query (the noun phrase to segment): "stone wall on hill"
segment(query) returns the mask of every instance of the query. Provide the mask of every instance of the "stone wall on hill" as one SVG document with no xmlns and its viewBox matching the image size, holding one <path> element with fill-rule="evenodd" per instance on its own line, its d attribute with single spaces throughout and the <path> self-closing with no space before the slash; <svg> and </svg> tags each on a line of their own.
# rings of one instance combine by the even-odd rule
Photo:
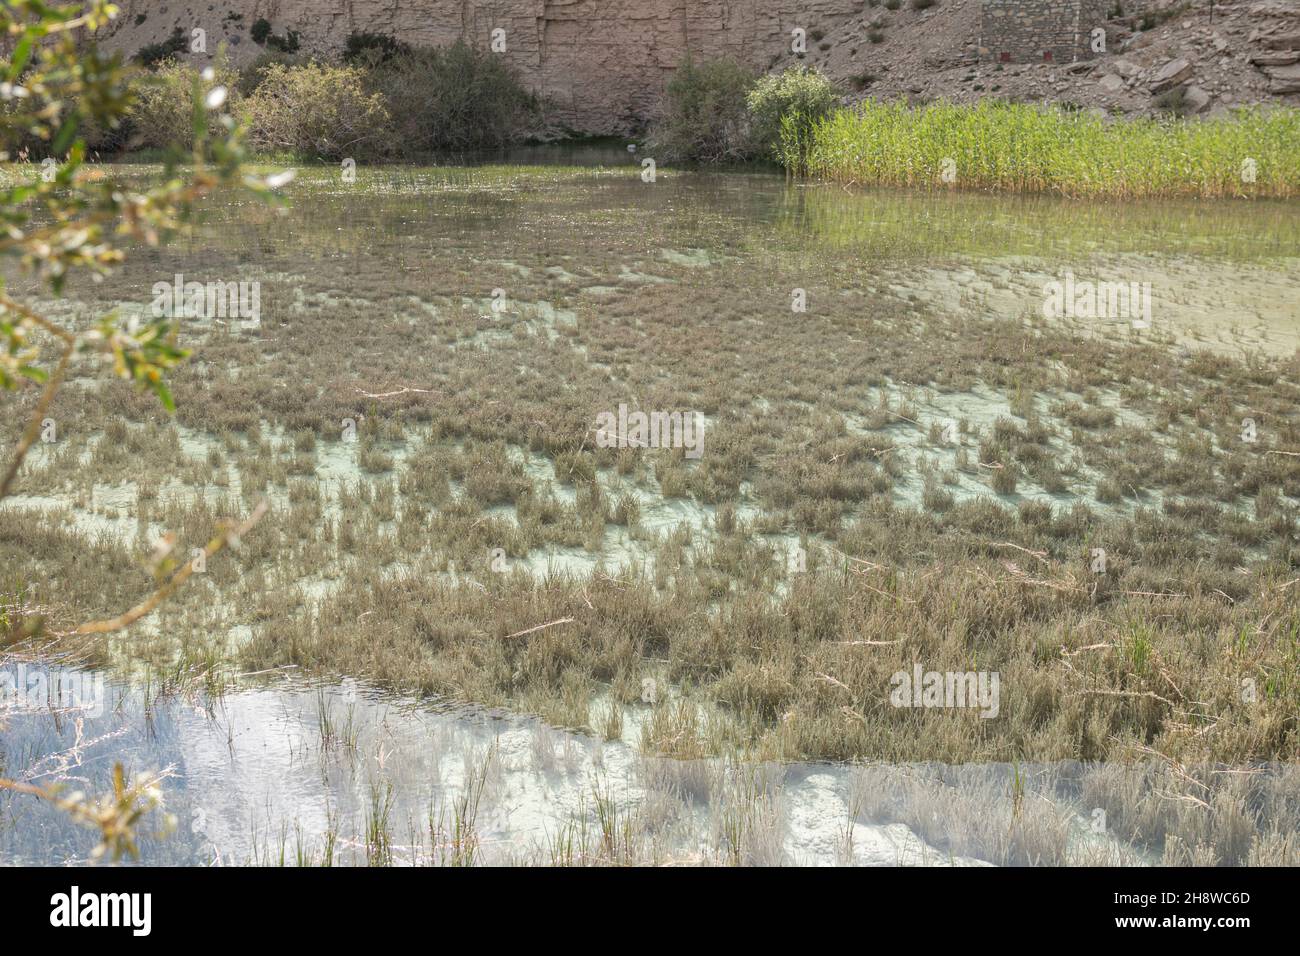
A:
<svg viewBox="0 0 1300 956">
<path fill-rule="evenodd" d="M 1109 4 L 1106 0 L 982 0 L 980 49 L 983 55 L 1004 62 L 1073 62 L 1097 55 L 1090 43 L 1094 29 L 1104 30 Z"/>
</svg>

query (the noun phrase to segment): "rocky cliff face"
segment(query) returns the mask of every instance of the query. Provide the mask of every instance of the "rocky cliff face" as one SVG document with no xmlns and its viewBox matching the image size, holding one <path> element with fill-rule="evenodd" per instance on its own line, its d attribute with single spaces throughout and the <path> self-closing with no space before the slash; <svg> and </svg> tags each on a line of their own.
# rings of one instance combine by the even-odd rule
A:
<svg viewBox="0 0 1300 956">
<path fill-rule="evenodd" d="M 415 45 L 445 45 L 461 38 L 478 47 L 501 49 L 530 88 L 554 103 L 553 121 L 586 133 L 615 133 L 637 128 L 651 115 L 670 73 L 688 53 L 701 57 L 730 55 L 761 69 L 790 49 L 793 29 L 803 28 L 810 50 L 820 38 L 863 12 L 866 0 L 210 0 L 118 0 L 122 12 L 105 34 L 105 44 L 131 54 L 145 45 L 166 40 L 177 29 L 189 38 L 194 29 L 203 29 L 209 53 L 225 42 L 235 63 L 247 62 L 263 50 L 249 36 L 253 23 L 264 17 L 280 37 L 296 31 L 304 53 L 335 54 L 353 32 L 385 33 Z"/>
<path fill-rule="evenodd" d="M 1107 53 L 1085 62 L 987 63 L 980 58 L 981 0 L 942 0 L 926 8 L 903 2 L 895 9 L 863 0 L 118 0 L 122 13 L 105 32 L 104 43 L 125 53 L 201 28 L 211 54 L 224 42 L 236 64 L 246 63 L 265 50 L 250 37 L 253 23 L 265 17 L 277 37 L 297 32 L 303 53 L 335 55 L 354 31 L 387 34 L 416 45 L 445 45 L 461 39 L 486 50 L 496 40 L 529 87 L 552 103 L 550 124 L 588 133 L 621 133 L 639 129 L 653 116 L 668 77 L 687 53 L 703 58 L 730 55 L 765 71 L 804 63 L 824 71 L 854 98 L 973 101 L 991 96 L 1028 102 L 1057 101 L 1113 112 L 1140 114 L 1164 109 L 1158 97 L 1180 89 L 1185 111 L 1210 113 L 1250 103 L 1279 102 L 1300 106 L 1300 2 L 1289 0 L 1173 0 L 1125 0 L 1126 17 L 1109 21 Z M 792 31 L 803 29 L 804 49 L 792 52 Z"/>
</svg>

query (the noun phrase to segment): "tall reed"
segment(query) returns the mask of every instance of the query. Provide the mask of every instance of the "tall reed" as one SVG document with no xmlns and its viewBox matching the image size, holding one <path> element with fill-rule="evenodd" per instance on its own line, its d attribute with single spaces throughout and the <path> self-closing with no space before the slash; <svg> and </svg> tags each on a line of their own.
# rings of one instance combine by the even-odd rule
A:
<svg viewBox="0 0 1300 956">
<path fill-rule="evenodd" d="M 939 102 L 920 107 L 869 100 L 852 108 L 838 111 L 812 127 L 807 143 L 795 135 L 785 136 L 780 148 L 783 163 L 795 173 L 843 182 L 897 186 L 1047 192 L 1079 197 L 1132 198 L 1185 197 L 1216 198 L 1286 198 L 1300 194 L 1300 110 L 1250 108 L 1216 119 L 1107 119 L 1095 113 L 986 100 L 970 106 Z"/>
</svg>

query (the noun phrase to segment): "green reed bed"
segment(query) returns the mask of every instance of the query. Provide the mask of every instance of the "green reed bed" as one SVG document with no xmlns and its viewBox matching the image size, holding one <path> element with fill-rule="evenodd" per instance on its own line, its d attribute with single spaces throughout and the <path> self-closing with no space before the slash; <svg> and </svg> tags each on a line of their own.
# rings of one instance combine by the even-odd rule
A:
<svg viewBox="0 0 1300 956">
<path fill-rule="evenodd" d="M 1223 118 L 1192 120 L 1166 118 L 1118 120 L 1092 113 L 986 100 L 971 106 L 939 102 L 918 108 L 869 100 L 854 108 L 839 111 L 814 126 L 808 143 L 787 139 L 782 148 L 785 164 L 812 177 L 863 184 L 1041 192 L 1081 197 L 1132 198 L 1183 197 L 1216 198 L 1284 198 L 1300 194 L 1300 110 L 1244 110 Z"/>
</svg>

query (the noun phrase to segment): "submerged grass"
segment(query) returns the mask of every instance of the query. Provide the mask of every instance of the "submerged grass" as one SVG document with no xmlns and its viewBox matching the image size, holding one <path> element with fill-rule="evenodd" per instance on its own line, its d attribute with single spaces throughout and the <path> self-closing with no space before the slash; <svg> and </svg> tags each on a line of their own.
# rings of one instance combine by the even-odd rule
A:
<svg viewBox="0 0 1300 956">
<path fill-rule="evenodd" d="M 1089 112 L 985 100 L 971 106 L 939 102 L 920 107 L 868 100 L 854 108 L 837 111 L 814 126 L 808 142 L 788 142 L 783 146 L 786 166 L 809 176 L 857 184 L 1059 193 L 1067 196 L 1123 199 L 1186 197 L 1211 198 L 1285 198 L 1300 195 L 1300 109 L 1246 109 L 1219 119 L 1114 119 Z"/>
<path fill-rule="evenodd" d="M 801 249 L 765 181 L 744 181 L 745 216 L 731 194 L 694 194 L 684 180 L 487 170 L 374 172 L 354 193 L 321 172 L 305 176 L 293 218 L 224 208 L 193 249 L 141 257 L 108 283 L 74 289 L 80 309 L 148 301 L 151 284 L 175 274 L 262 280 L 263 323 L 251 333 L 196 322 L 181 333 L 204 360 L 177 371 L 175 423 L 127 390 L 71 381 L 51 410 L 61 438 L 32 454 L 0 522 L 0 565 L 41 604 L 91 610 L 128 606 L 152 585 L 138 558 L 167 529 L 189 548 L 222 516 L 243 514 L 263 495 L 272 505 L 261 526 L 117 652 L 174 673 L 293 665 L 376 678 L 395 686 L 538 713 L 557 725 L 623 733 L 621 708 L 644 700 L 647 678 L 664 686 L 640 735 L 648 753 L 691 758 L 733 750 L 773 757 L 912 760 L 1110 760 L 1154 749 L 1184 759 L 1233 763 L 1294 754 L 1300 705 L 1300 420 L 1295 356 L 1229 356 L 1116 334 L 1087 335 L 1013 314 L 975 320 L 918 302 L 907 272 L 945 249 L 881 241 L 869 255 L 826 254 L 848 240 L 821 190 L 804 211 L 829 233 Z M 630 400 L 647 409 L 698 409 L 709 419 L 703 458 L 693 462 L 678 449 L 601 449 L 590 440 L 596 414 Z M 917 663 L 938 671 L 999 671 L 1004 694 L 1000 716 L 890 706 L 890 676 Z M 1294 258 L 1294 234 L 1261 218 L 1250 248 Z M 843 221 L 880 214 L 875 200 L 848 196 Z M 974 232 L 990 209 L 974 207 L 949 233 Z M 346 745 L 350 733 L 326 713 L 321 734 Z M 809 311 L 791 314 L 793 288 L 809 291 Z M 794 543 L 806 550 L 806 569 L 788 562 Z M 1241 438 L 1243 418 L 1257 423 L 1257 440 Z M 11 437 L 18 414 L 0 420 L 0 436 Z"/>
</svg>

